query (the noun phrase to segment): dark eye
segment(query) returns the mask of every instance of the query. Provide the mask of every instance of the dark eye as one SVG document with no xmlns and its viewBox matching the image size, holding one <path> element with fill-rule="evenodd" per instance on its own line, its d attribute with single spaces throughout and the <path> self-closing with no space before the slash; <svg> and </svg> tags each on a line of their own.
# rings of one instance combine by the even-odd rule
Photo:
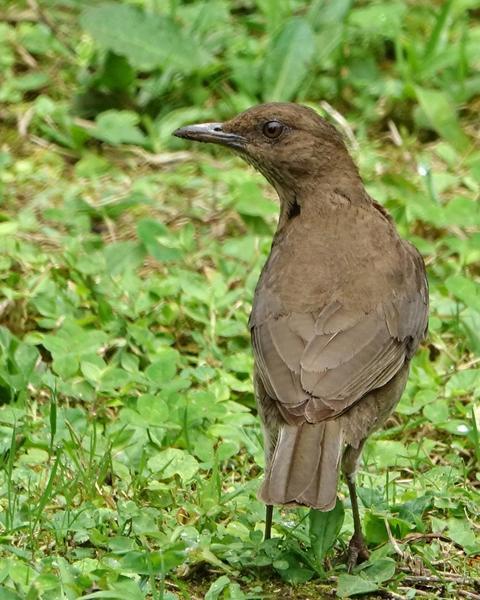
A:
<svg viewBox="0 0 480 600">
<path fill-rule="evenodd" d="M 280 136 L 280 135 L 284 129 L 284 125 L 278 121 L 274 120 L 265 123 L 263 127 L 263 134 L 270 139 L 274 139 Z"/>
</svg>

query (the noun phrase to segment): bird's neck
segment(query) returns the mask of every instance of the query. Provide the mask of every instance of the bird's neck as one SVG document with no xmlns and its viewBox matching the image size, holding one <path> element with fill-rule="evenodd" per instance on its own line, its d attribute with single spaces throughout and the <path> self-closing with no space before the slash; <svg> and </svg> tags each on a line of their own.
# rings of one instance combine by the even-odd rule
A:
<svg viewBox="0 0 480 600">
<path fill-rule="evenodd" d="M 341 177 L 323 177 L 318 179 L 304 180 L 301 185 L 294 188 L 280 187 L 276 188 L 280 201 L 280 215 L 277 230 L 279 231 L 288 226 L 298 219 L 328 221 L 329 216 L 347 211 L 350 207 L 363 205 L 369 203 L 369 197 L 357 172 Z"/>
</svg>

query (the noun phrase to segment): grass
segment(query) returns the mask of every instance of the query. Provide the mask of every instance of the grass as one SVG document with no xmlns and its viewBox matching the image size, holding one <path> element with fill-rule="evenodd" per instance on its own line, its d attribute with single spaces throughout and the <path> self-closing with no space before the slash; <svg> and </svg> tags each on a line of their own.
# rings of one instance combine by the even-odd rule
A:
<svg viewBox="0 0 480 600">
<path fill-rule="evenodd" d="M 474 1 L 372 3 L 218 2 L 183 2 L 104 5 L 62 2 L 0 2 L 0 70 L 4 82 L 0 91 L 0 453 L 0 598 L 29 600 L 65 598 L 240 599 L 347 597 L 362 593 L 371 598 L 480 598 L 479 324 L 480 160 L 476 122 L 479 105 L 480 23 Z M 262 542 L 264 506 L 255 499 L 263 467 L 262 441 L 251 385 L 252 360 L 247 329 L 251 297 L 274 230 L 278 205 L 263 178 L 221 151 L 192 150 L 170 136 L 172 129 L 192 121 L 225 118 L 250 105 L 269 99 L 302 101 L 316 108 L 343 130 L 371 194 L 391 211 L 401 232 L 418 246 L 427 262 L 431 293 L 430 336 L 415 358 L 407 390 L 388 426 L 368 441 L 359 477 L 363 525 L 373 557 L 349 577 L 341 559 L 353 527 L 344 483 L 339 487 L 346 514 L 338 507 L 339 539 L 322 537 L 333 516 L 309 517 L 307 510 L 275 510 L 274 539 Z M 158 39 L 168 39 L 176 57 L 166 56 Z"/>
</svg>

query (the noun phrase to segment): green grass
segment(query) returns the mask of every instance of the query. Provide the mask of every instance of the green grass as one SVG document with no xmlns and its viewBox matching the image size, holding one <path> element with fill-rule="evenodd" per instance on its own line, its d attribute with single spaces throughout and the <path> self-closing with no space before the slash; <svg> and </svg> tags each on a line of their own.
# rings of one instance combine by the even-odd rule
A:
<svg viewBox="0 0 480 600">
<path fill-rule="evenodd" d="M 477 2 L 466 0 L 376 3 L 368 2 L 179 1 L 108 5 L 59 0 L 40 4 L 0 1 L 0 323 L 0 598 L 38 600 L 87 598 L 230 599 L 346 597 L 363 591 L 370 598 L 480 598 L 480 409 L 480 307 L 479 110 L 480 24 Z M 307 510 L 275 510 L 273 540 L 262 542 L 264 507 L 256 498 L 263 467 L 262 439 L 251 384 L 252 362 L 247 323 L 256 278 L 268 252 L 278 210 L 273 193 L 259 175 L 223 152 L 188 147 L 169 135 L 175 127 L 199 120 L 221 120 L 257 102 L 273 99 L 307 102 L 335 123 L 346 136 L 370 193 L 392 213 L 402 234 L 418 245 L 426 260 L 431 290 L 430 336 L 414 360 L 406 392 L 388 426 L 368 441 L 359 478 L 362 518 L 372 558 L 348 577 L 341 557 L 353 529 L 345 484 L 339 488 L 346 514 L 337 540 L 325 534 L 334 516 L 309 517 Z"/>
</svg>

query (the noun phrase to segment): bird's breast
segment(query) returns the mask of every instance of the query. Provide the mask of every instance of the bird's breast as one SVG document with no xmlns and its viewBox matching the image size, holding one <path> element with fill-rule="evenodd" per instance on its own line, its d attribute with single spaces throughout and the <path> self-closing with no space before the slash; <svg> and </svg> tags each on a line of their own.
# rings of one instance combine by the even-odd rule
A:
<svg viewBox="0 0 480 600">
<path fill-rule="evenodd" d="M 254 297 L 253 316 L 258 323 L 269 316 L 292 312 L 316 312 L 330 302 L 339 301 L 346 307 L 354 306 L 367 312 L 384 297 L 389 295 L 400 279 L 398 275 L 402 270 L 402 243 L 392 228 L 380 226 L 376 231 L 369 230 L 369 223 L 364 223 L 360 217 L 354 221 L 331 219 L 328 223 L 298 218 L 291 226 L 277 235 L 270 254 L 261 274 Z"/>
</svg>

